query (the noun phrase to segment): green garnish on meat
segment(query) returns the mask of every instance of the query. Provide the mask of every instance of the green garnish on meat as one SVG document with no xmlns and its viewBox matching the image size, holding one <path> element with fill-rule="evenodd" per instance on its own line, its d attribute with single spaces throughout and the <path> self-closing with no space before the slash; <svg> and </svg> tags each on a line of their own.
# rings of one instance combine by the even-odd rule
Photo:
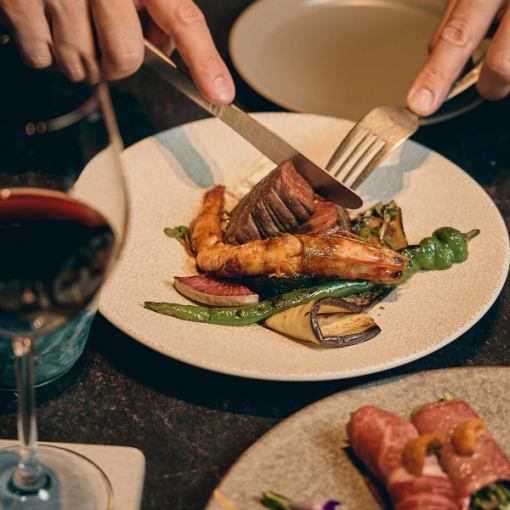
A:
<svg viewBox="0 0 510 510">
<path fill-rule="evenodd" d="M 493 483 L 477 492 L 471 499 L 469 510 L 510 510 L 510 482 L 506 481 L 502 481 Z"/>
</svg>

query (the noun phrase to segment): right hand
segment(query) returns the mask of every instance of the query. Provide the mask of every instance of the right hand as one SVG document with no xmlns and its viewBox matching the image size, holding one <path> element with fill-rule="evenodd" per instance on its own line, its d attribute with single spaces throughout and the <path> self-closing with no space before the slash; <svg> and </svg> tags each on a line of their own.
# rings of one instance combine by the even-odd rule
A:
<svg viewBox="0 0 510 510">
<path fill-rule="evenodd" d="M 477 84 L 477 88 L 481 96 L 490 100 L 501 99 L 510 93 L 510 12 L 508 0 L 449 0 L 447 8 L 440 24 L 432 38 L 430 46 L 431 50 L 427 61 L 410 88 L 407 98 L 408 107 L 419 115 L 426 116 L 435 112 L 442 104 L 452 86 L 476 48 L 485 36 L 492 23 L 496 21 L 499 25 L 488 49 L 484 64 Z"/>
</svg>

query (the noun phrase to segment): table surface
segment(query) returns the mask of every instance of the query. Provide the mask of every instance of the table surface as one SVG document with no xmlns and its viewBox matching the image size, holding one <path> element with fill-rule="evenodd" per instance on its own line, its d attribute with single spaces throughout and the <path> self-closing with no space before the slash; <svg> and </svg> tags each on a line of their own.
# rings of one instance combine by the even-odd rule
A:
<svg viewBox="0 0 510 510">
<path fill-rule="evenodd" d="M 510 310 L 510 286 L 506 284 L 499 298 L 489 311 L 471 330 L 443 349 L 420 360 L 387 372 L 348 380 L 311 383 L 281 383 L 246 380 L 201 370 L 167 358 L 143 346 L 119 331 L 100 316 L 94 322 L 86 351 L 75 367 L 62 378 L 38 390 L 40 438 L 46 441 L 124 445 L 137 447 L 145 454 L 147 467 L 142 509 L 202 509 L 215 486 L 240 454 L 270 428 L 302 407 L 330 394 L 383 378 L 430 369 L 458 366 L 510 365 L 508 321 Z M 413 139 L 438 152 L 462 167 L 484 187 L 499 208 L 508 226 L 510 219 L 510 98 L 496 103 L 486 103 L 462 117 L 434 126 L 421 128 Z M 133 77 L 114 84 L 112 93 L 121 131 L 126 145 L 168 128 L 206 117 L 202 111 L 162 83 L 149 83 L 149 78 L 143 70 Z M 232 69 L 227 53 L 228 32 L 235 19 L 250 1 L 246 0 L 203 0 L 198 3 L 204 11 L 220 51 Z M 1 393 L 0 398 L 0 438 L 16 437 L 15 393 Z M 235 75 L 238 88 L 237 102 L 249 111 L 282 111 L 278 107 L 257 96 Z"/>
</svg>

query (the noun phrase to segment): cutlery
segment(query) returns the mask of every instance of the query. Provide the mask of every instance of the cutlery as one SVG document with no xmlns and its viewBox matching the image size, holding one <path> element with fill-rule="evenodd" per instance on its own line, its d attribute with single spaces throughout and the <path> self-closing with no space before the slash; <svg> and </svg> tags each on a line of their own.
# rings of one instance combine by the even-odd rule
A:
<svg viewBox="0 0 510 510">
<path fill-rule="evenodd" d="M 174 62 L 149 41 L 145 40 L 145 57 L 144 64 L 185 95 L 208 112 L 225 123 L 244 138 L 277 165 L 289 160 L 293 162 L 296 169 L 310 184 L 317 193 L 340 205 L 349 208 L 359 208 L 362 204 L 362 200 L 358 195 L 336 179 L 332 175 L 309 159 L 288 143 L 245 112 L 233 104 L 220 106 L 209 103 L 201 94 L 190 78 L 178 69 Z"/>
<path fill-rule="evenodd" d="M 340 181 L 350 188 L 355 189 L 374 171 L 386 156 L 417 131 L 418 126 L 428 124 L 431 118 L 421 118 L 403 106 L 394 105 L 392 106 L 380 106 L 373 109 L 355 124 L 334 152 L 326 166 L 326 170 L 330 172 Z M 446 99 L 448 100 L 456 96 L 477 82 L 483 63 L 483 58 L 476 66 L 456 82 Z"/>
</svg>

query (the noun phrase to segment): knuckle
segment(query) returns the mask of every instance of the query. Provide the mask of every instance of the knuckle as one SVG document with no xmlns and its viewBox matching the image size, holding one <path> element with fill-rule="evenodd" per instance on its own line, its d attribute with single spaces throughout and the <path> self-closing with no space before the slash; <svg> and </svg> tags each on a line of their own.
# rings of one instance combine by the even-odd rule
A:
<svg viewBox="0 0 510 510">
<path fill-rule="evenodd" d="M 213 53 L 206 53 L 201 55 L 197 56 L 192 65 L 193 69 L 198 72 L 203 76 L 209 76 L 214 75 L 219 73 L 221 69 L 219 60 L 217 56 Z"/>
<path fill-rule="evenodd" d="M 24 53 L 24 59 L 25 63 L 30 67 L 38 69 L 48 68 L 52 63 L 52 59 L 50 55 L 45 53 Z"/>
<path fill-rule="evenodd" d="M 176 18 L 179 23 L 184 26 L 191 26 L 204 23 L 205 22 L 205 18 L 202 12 L 198 6 L 194 3 L 190 1 L 182 1 L 177 5 L 176 10 Z"/>
<path fill-rule="evenodd" d="M 59 0 L 45 0 L 45 6 L 50 12 L 54 13 L 59 12 L 62 10 L 63 6 L 62 2 Z"/>
<path fill-rule="evenodd" d="M 463 16 L 452 16 L 441 31 L 439 36 L 441 40 L 450 45 L 461 48 L 467 47 L 472 41 L 472 37 L 469 19 Z"/>
<path fill-rule="evenodd" d="M 143 51 L 133 50 L 134 51 L 114 52 L 110 53 L 107 58 L 108 62 L 107 69 L 105 69 L 105 76 L 109 79 L 118 79 L 129 75 L 135 72 L 141 65 L 143 61 Z"/>
<path fill-rule="evenodd" d="M 448 79 L 443 69 L 436 65 L 431 65 L 429 64 L 422 69 L 421 75 L 422 81 L 430 87 L 435 88 L 439 84 L 446 82 Z"/>
<path fill-rule="evenodd" d="M 7 12 L 11 10 L 15 10 L 16 6 L 14 0 L 0 0 L 0 9 Z"/>
<path fill-rule="evenodd" d="M 45 3 L 47 10 L 53 15 L 69 17 L 74 16 L 78 13 L 83 12 L 86 7 L 83 0 L 46 0 Z"/>
<path fill-rule="evenodd" d="M 85 78 L 85 72 L 83 68 L 84 67 L 71 67 L 66 70 L 66 74 L 70 80 L 70 81 L 74 82 L 78 82 L 84 80 Z"/>
<path fill-rule="evenodd" d="M 510 83 L 510 57 L 506 55 L 495 55 L 487 57 L 485 65 L 488 71 L 492 74 L 497 76 L 503 81 Z"/>
</svg>

